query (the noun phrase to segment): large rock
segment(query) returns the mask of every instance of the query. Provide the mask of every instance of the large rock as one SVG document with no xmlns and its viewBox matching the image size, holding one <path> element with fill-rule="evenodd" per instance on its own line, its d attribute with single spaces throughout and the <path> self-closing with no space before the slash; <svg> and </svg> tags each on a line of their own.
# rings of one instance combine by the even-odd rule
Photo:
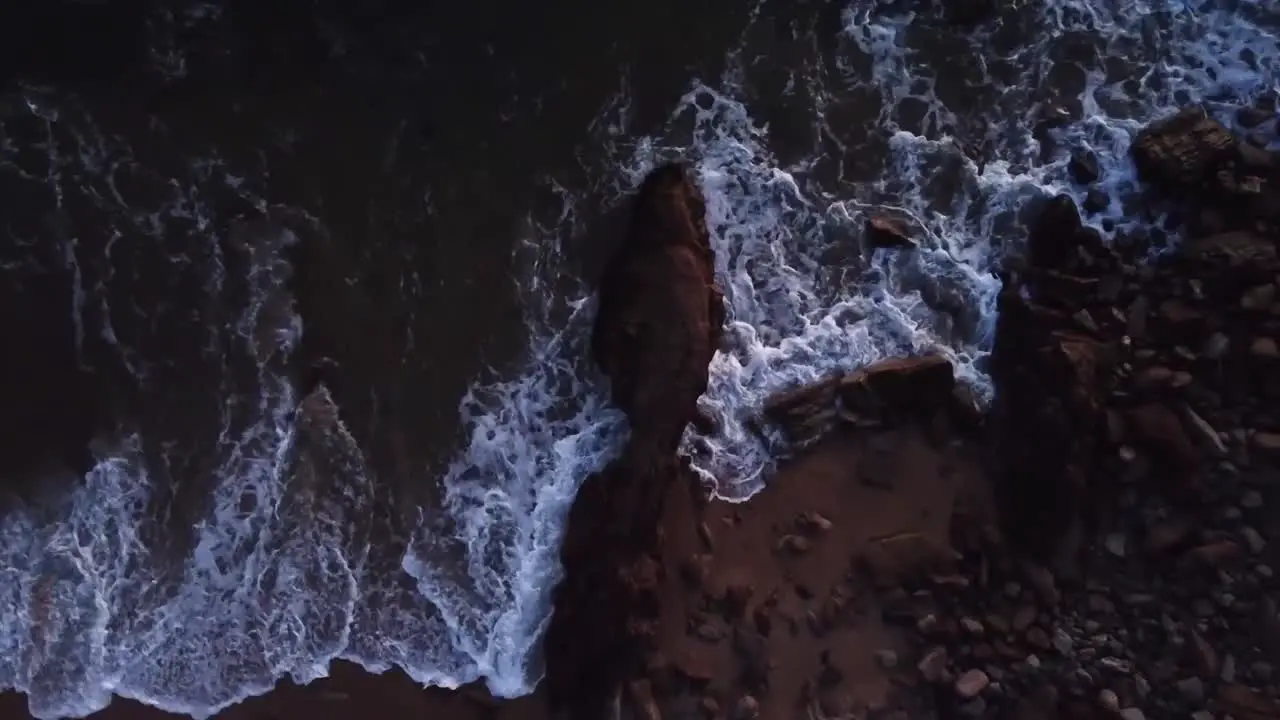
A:
<svg viewBox="0 0 1280 720">
<path fill-rule="evenodd" d="M 696 400 L 706 390 L 708 366 L 717 346 L 724 319 L 723 298 L 714 283 L 714 259 L 705 222 L 702 193 L 681 166 L 671 165 L 654 170 L 644 181 L 636 197 L 627 238 L 605 273 L 592 343 L 593 357 L 610 379 L 613 402 L 628 415 L 632 432 L 622 456 L 603 472 L 588 479 L 574 501 L 561 554 L 565 578 L 554 594 L 554 612 L 546 638 L 547 680 L 551 703 L 566 717 L 593 720 L 608 716 L 607 707 L 617 688 L 640 672 L 655 646 L 654 632 L 660 607 L 657 592 L 664 571 L 655 554 L 665 498 L 673 483 L 684 482 L 696 490 L 695 480 L 675 460 L 683 429 L 697 416 Z"/>
<path fill-rule="evenodd" d="M 679 165 L 668 165 L 651 172 L 639 190 L 628 237 L 606 271 L 601 283 L 599 311 L 592 339 L 593 357 L 611 381 L 612 401 L 626 413 L 631 424 L 632 444 L 667 456 L 675 450 L 686 425 L 695 417 L 697 399 L 707 388 L 707 368 L 718 345 L 724 319 L 723 299 L 714 282 L 714 260 L 705 223 L 705 203 L 700 191 Z"/>
<path fill-rule="evenodd" d="M 1277 155 L 1233 136 L 1227 128 L 1209 116 L 1202 107 L 1185 109 L 1144 129 L 1133 142 L 1132 153 L 1140 178 L 1176 199 L 1186 203 L 1182 210 L 1189 211 L 1189 217 L 1211 215 L 1214 219 L 1207 224 L 1210 232 L 1235 229 L 1255 230 L 1259 224 L 1273 226 L 1280 218 L 1280 184 L 1277 180 Z"/>
<path fill-rule="evenodd" d="M 997 391 L 990 419 L 995 445 L 993 475 L 1007 535 L 1021 549 L 1043 559 L 1056 555 L 1086 509 L 1087 485 L 1097 459 L 1097 439 L 1105 422 L 1104 404 L 1109 392 L 1116 355 L 1111 344 L 1097 337 L 1103 330 L 1095 326 L 1084 333 L 1078 316 L 1043 304 L 1071 309 L 1088 301 L 1082 291 L 1101 285 L 1100 275 L 1114 271 L 1118 259 L 1081 222 L 1071 199 L 1061 195 L 1047 202 L 1030 224 L 1027 259 L 1021 279 L 1007 274 L 999 300 L 999 318 L 990 367 Z"/>
<path fill-rule="evenodd" d="M 841 420 L 859 426 L 876 426 L 924 421 L 929 422 L 941 413 L 971 430 L 976 423 L 973 407 L 965 408 L 966 396 L 956 384 L 952 363 L 944 357 L 936 355 L 887 359 L 857 370 L 777 393 L 766 401 L 763 414 L 768 421 L 781 427 L 793 450 L 801 450 L 817 442 Z"/>
<path fill-rule="evenodd" d="M 839 382 L 840 396 L 846 407 L 864 414 L 873 413 L 894 418 L 919 417 L 949 407 L 955 385 L 953 366 L 944 356 L 923 356 L 911 358 L 895 358 L 882 361 L 852 373 Z"/>
<path fill-rule="evenodd" d="M 1194 191 L 1211 182 L 1215 174 L 1233 162 L 1237 156 L 1237 141 L 1228 130 L 1207 114 L 1203 108 L 1195 107 L 1185 109 L 1161 121 L 1152 124 L 1139 133 L 1132 146 L 1132 152 L 1137 169 L 1143 179 L 1167 191 L 1180 194 Z"/>
</svg>

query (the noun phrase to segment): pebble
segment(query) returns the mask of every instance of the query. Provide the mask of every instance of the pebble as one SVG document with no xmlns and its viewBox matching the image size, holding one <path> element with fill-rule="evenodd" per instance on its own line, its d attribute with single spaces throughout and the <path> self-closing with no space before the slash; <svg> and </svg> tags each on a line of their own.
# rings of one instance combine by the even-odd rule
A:
<svg viewBox="0 0 1280 720">
<path fill-rule="evenodd" d="M 1240 531 L 1243 538 L 1251 553 L 1256 554 L 1261 553 L 1266 546 L 1266 541 L 1256 529 L 1246 526 Z"/>
<path fill-rule="evenodd" d="M 955 683 L 955 690 L 958 695 L 967 699 L 976 697 L 990 684 L 990 680 L 986 673 L 980 669 L 973 669 L 966 672 L 957 679 Z"/>
<path fill-rule="evenodd" d="M 960 624 L 967 633 L 976 636 L 984 635 L 985 629 L 982 623 L 978 620 L 971 617 L 965 617 L 960 620 Z"/>
<path fill-rule="evenodd" d="M 980 697 L 976 697 L 962 705 L 960 709 L 960 714 L 965 717 L 974 718 L 982 718 L 986 713 L 987 708 L 985 700 Z"/>
<path fill-rule="evenodd" d="M 1177 689 L 1186 701 L 1193 704 L 1198 704 L 1203 703 L 1205 695 L 1205 690 L 1203 681 L 1198 677 L 1192 676 L 1179 681 L 1176 685 Z"/>
<path fill-rule="evenodd" d="M 1240 507 L 1247 509 L 1257 509 L 1263 507 L 1263 498 L 1260 492 L 1253 490 L 1249 490 L 1242 494 L 1240 502 Z"/>
<path fill-rule="evenodd" d="M 1139 674 L 1134 677 L 1134 684 L 1135 690 L 1139 698 L 1145 698 L 1151 693 L 1151 685 L 1144 675 Z"/>
<path fill-rule="evenodd" d="M 1139 708 L 1133 707 L 1126 708 L 1119 713 L 1122 720 L 1145 720 L 1145 715 Z"/>
<path fill-rule="evenodd" d="M 1012 626 L 1015 631 L 1020 632 L 1025 632 L 1034 622 L 1037 614 L 1035 606 L 1026 605 L 1020 608 L 1015 613 L 1012 619 Z"/>
<path fill-rule="evenodd" d="M 923 678 L 930 682 L 937 682 L 942 678 L 945 672 L 948 659 L 946 648 L 938 646 L 931 650 L 922 657 L 917 666 Z"/>
<path fill-rule="evenodd" d="M 1211 712 L 1202 710 L 1191 714 L 1191 720 L 1215 720 L 1214 716 Z"/>
<path fill-rule="evenodd" d="M 898 654 L 894 650 L 884 649 L 876 652 L 876 659 L 877 663 L 882 669 L 891 670 L 897 667 L 899 662 Z"/>
<path fill-rule="evenodd" d="M 1117 557 L 1125 557 L 1127 549 L 1127 544 L 1125 536 L 1119 533 L 1110 533 L 1105 540 L 1105 547 L 1111 554 Z"/>
<path fill-rule="evenodd" d="M 1225 356 L 1230 345 L 1229 340 L 1225 334 L 1220 332 L 1215 332 L 1210 337 L 1206 343 L 1201 353 L 1206 359 L 1215 360 L 1220 359 Z"/>
<path fill-rule="evenodd" d="M 1055 649 L 1060 653 L 1064 655 L 1070 653 L 1074 643 L 1071 637 L 1063 630 L 1059 628 L 1055 630 L 1052 641 Z"/>
<path fill-rule="evenodd" d="M 1098 696 L 1098 703 L 1101 708 L 1110 713 L 1118 713 L 1120 710 L 1119 699 L 1116 693 L 1112 690 L 1108 689 L 1103 689 Z"/>
</svg>

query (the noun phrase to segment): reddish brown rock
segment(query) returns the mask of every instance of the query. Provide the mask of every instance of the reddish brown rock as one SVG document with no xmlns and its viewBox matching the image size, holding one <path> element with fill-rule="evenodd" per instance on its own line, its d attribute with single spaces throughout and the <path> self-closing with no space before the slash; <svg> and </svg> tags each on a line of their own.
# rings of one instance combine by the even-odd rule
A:
<svg viewBox="0 0 1280 720">
<path fill-rule="evenodd" d="M 866 222 L 865 235 L 870 247 L 877 248 L 912 249 L 916 248 L 916 244 L 911 238 L 908 232 L 902 223 L 894 219 L 882 216 L 874 216 Z"/>
<path fill-rule="evenodd" d="M 592 338 L 592 356 L 610 380 L 612 402 L 627 414 L 632 431 L 631 449 L 668 456 L 674 451 L 686 426 L 696 416 L 696 401 L 707 387 L 707 368 L 717 348 L 725 316 L 722 296 L 714 282 L 714 259 L 705 222 L 705 203 L 700 190 L 680 165 L 666 165 L 650 173 L 638 191 L 628 236 L 601 280 L 599 310 Z"/>
<path fill-rule="evenodd" d="M 953 366 L 946 358 L 939 356 L 924 356 L 911 358 L 897 358 L 881 361 L 846 376 L 839 382 L 839 394 L 846 407 L 856 412 L 901 418 L 924 415 L 947 408 L 952 399 L 952 391 L 955 385 Z"/>
<path fill-rule="evenodd" d="M 551 705 L 567 717 L 593 720 L 607 716 L 606 706 L 620 685 L 644 674 L 644 659 L 653 652 L 663 569 L 654 558 L 666 493 L 673 482 L 695 483 L 676 461 L 675 453 L 684 428 L 696 417 L 696 400 L 706 390 L 708 365 L 717 346 L 724 318 L 723 298 L 714 283 L 714 261 L 705 222 L 705 205 L 700 191 L 681 166 L 669 164 L 650 173 L 638 192 L 627 237 L 605 273 L 592 343 L 593 356 L 610 380 L 613 402 L 627 414 L 632 432 L 622 456 L 603 472 L 588 479 L 574 501 L 561 554 L 566 577 L 553 596 L 555 609 L 546 638 L 547 684 Z M 707 671 L 685 662 L 684 673 L 705 676 Z"/>
<path fill-rule="evenodd" d="M 1144 129 L 1132 144 L 1132 153 L 1140 178 L 1162 190 L 1173 199 L 1190 203 L 1190 217 L 1202 216 L 1208 208 L 1218 220 L 1201 229 L 1203 234 L 1232 230 L 1254 230 L 1258 223 L 1273 224 L 1280 218 L 1280 186 L 1274 181 L 1276 164 L 1275 155 L 1238 139 L 1200 107 L 1185 109 Z"/>
<path fill-rule="evenodd" d="M 1194 479 L 1201 460 L 1201 453 L 1185 431 L 1183 423 L 1175 409 L 1166 404 L 1151 403 L 1129 409 L 1125 416 L 1127 425 L 1134 443 L 1147 451 L 1163 475 L 1178 483 L 1179 487 L 1186 488 Z"/>
</svg>

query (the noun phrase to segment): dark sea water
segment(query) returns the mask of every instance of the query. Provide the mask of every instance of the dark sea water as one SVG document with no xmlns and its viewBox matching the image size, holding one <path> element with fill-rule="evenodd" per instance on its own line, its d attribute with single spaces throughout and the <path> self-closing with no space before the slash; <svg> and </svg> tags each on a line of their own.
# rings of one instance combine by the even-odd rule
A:
<svg viewBox="0 0 1280 720">
<path fill-rule="evenodd" d="M 626 193 L 654 163 L 680 157 L 695 166 L 704 187 L 731 321 L 704 405 L 719 422 L 715 436 L 689 436 L 686 451 L 722 498 L 746 499 L 767 481 L 776 453 L 746 427 L 765 396 L 787 385 L 891 355 L 938 350 L 951 356 L 980 399 L 990 392 L 982 364 L 994 322 L 994 263 L 1021 239 L 1017 213 L 1031 199 L 1062 190 L 1083 196 L 1065 172 L 1071 150 L 1094 149 L 1112 205 L 1091 221 L 1115 230 L 1136 187 L 1125 151 L 1140 125 L 1185 102 L 1204 101 L 1228 123 L 1240 105 L 1273 103 L 1280 79 L 1280 8 L 1274 1 L 1023 0 L 1000 4 L 976 26 L 957 26 L 953 9 L 916 2 L 599 3 L 183 2 L 87 1 L 7 4 L 0 12 L 0 452 L 0 687 L 26 692 L 36 717 L 84 716 L 115 693 L 200 718 L 289 677 L 308 682 L 339 657 L 379 670 L 398 666 L 419 682 L 451 686 L 483 678 L 499 696 L 527 693 L 539 678 L 538 641 L 547 616 L 562 522 L 580 481 L 612 454 L 625 429 L 583 353 L 594 277 L 617 236 Z M 863 251 L 857 231 L 870 212 L 902 218 L 923 246 L 908 257 Z"/>
</svg>

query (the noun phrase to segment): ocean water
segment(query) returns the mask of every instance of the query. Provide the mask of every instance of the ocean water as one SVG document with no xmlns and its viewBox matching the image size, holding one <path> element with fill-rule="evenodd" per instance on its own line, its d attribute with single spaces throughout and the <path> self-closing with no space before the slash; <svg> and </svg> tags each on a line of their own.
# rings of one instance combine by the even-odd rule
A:
<svg viewBox="0 0 1280 720">
<path fill-rule="evenodd" d="M 727 333 L 702 404 L 718 425 L 713 436 L 687 435 L 684 450 L 720 498 L 744 501 L 767 484 L 781 447 L 748 428 L 772 392 L 887 357 L 942 351 L 980 399 L 992 392 L 984 367 L 995 324 L 995 264 L 1023 240 L 1020 212 L 1038 197 L 1063 191 L 1084 199 L 1066 170 L 1072 151 L 1095 151 L 1110 206 L 1087 219 L 1110 236 L 1132 218 L 1138 192 L 1127 147 L 1141 125 L 1195 101 L 1231 124 L 1239 107 L 1273 101 L 1280 90 L 1280 6 L 1273 2 L 1017 1 L 970 28 L 950 24 L 941 6 L 918 2 L 784 3 L 759 1 L 706 62 L 715 71 L 684 72 L 672 105 L 655 110 L 636 55 L 594 83 L 609 89 L 581 122 L 568 156 L 553 164 L 531 151 L 523 186 L 503 185 L 484 169 L 510 157 L 414 152 L 391 141 L 384 164 L 360 165 L 333 147 L 285 171 L 251 151 L 255 141 L 289 147 L 292 130 L 261 131 L 273 107 L 227 133 L 259 133 L 240 155 L 209 152 L 199 110 L 170 115 L 144 144 L 118 128 L 159 120 L 139 109 L 86 110 L 91 94 L 30 82 L 6 97 L 0 120 L 0 175 L 5 223 L 0 269 L 19 297 L 65 313 L 62 337 L 97 390 L 87 472 L 69 462 L 24 467 L 25 492 L 0 515 L 0 687 L 26 692 L 36 718 L 80 717 L 103 707 L 113 694 L 200 718 L 271 688 L 278 679 L 315 680 L 339 657 L 378 671 L 397 666 L 423 684 L 455 686 L 482 678 L 499 697 L 527 694 L 539 680 L 538 647 L 559 573 L 557 547 L 577 487 L 616 452 L 626 428 L 586 355 L 597 235 L 650 167 L 675 158 L 693 164 L 706 194 L 719 274 L 729 308 Z M 435 271 L 374 282 L 337 278 L 320 293 L 382 309 L 362 340 L 334 341 L 325 306 L 299 295 L 297 251 L 367 232 L 326 262 L 366 263 L 386 246 L 412 245 Z M 428 242 L 417 229 L 470 189 L 512 206 L 516 221 L 482 228 L 501 237 L 486 256 L 459 256 L 492 269 L 504 290 L 477 281 L 470 303 L 494 308 L 437 307 L 460 268 L 439 224 Z M 385 366 L 348 361 L 321 386 L 300 382 L 295 363 L 316 335 L 390 362 L 409 379 L 447 371 L 464 379 L 456 395 L 423 379 L 381 386 Z M 307 199 L 313 173 L 331 163 L 344 167 L 334 196 L 350 195 L 376 174 L 381 211 L 406 219 L 394 229 Z M 896 216 L 921 244 L 915 253 L 862 250 L 859 229 L 871 213 Z M 153 62 L 172 78 L 187 71 L 179 33 L 153 45 Z M 221 11 L 208 2 L 168 21 L 189 31 Z M 416 392 L 442 396 L 445 413 L 400 411 L 394 401 L 418 407 Z M 448 176 L 429 193 L 397 181 L 419 170 Z M 487 323 L 504 312 L 519 320 L 471 335 L 453 327 Z M 353 138 L 370 128 L 338 118 L 332 137 Z M 499 116 L 543 101 L 516 95 Z"/>
</svg>

